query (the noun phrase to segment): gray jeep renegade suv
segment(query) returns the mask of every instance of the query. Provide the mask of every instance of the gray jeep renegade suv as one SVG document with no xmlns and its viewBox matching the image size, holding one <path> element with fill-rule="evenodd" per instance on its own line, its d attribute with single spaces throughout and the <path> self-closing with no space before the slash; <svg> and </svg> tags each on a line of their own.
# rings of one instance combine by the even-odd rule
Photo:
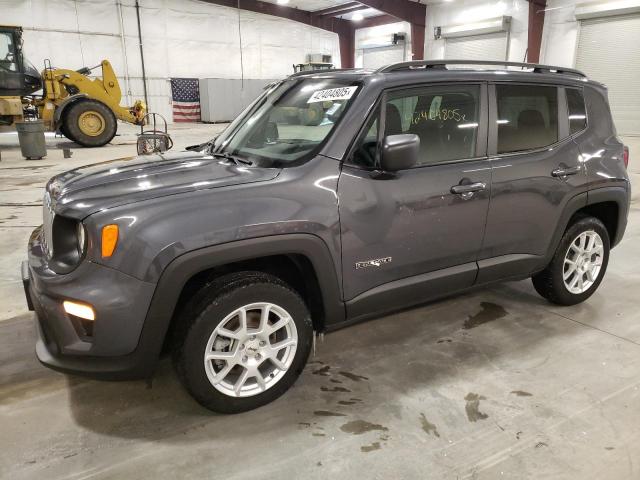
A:
<svg viewBox="0 0 640 480">
<path fill-rule="evenodd" d="M 295 381 L 307 361 L 315 332 L 322 332 L 488 283 L 531 277 L 536 290 L 551 302 L 567 306 L 586 300 L 603 280 L 611 248 L 622 239 L 629 207 L 628 152 L 616 135 L 604 87 L 575 70 L 539 65 L 483 62 L 484 68 L 460 69 L 462 61 L 401 63 L 374 71 L 350 70 L 297 74 L 270 86 L 217 139 L 186 152 L 113 161 L 75 169 L 52 178 L 46 186 L 43 225 L 32 233 L 22 270 L 29 308 L 36 310 L 39 335 L 35 352 L 42 363 L 54 369 L 106 378 L 142 378 L 152 374 L 162 352 L 171 352 L 181 382 L 202 405 L 218 412 L 241 412 L 279 398 Z"/>
</svg>

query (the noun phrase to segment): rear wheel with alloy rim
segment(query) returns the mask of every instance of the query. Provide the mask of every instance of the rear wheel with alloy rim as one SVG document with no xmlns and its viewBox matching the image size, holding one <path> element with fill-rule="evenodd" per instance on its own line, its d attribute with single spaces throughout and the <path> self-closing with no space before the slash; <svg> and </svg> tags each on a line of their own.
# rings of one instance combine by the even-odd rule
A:
<svg viewBox="0 0 640 480">
<path fill-rule="evenodd" d="M 568 291 L 573 294 L 581 294 L 587 291 L 594 283 L 598 277 L 602 266 L 604 252 L 603 241 L 599 234 L 593 230 L 587 230 L 579 234 L 571 243 L 565 255 L 563 267 L 563 278 L 564 284 Z"/>
<path fill-rule="evenodd" d="M 182 382 L 198 402 L 212 410 L 224 413 L 236 413 L 259 407 L 279 397 L 294 383 L 304 367 L 310 351 L 313 332 L 309 313 L 304 302 L 297 292 L 276 277 L 258 272 L 242 272 L 223 277 L 204 288 L 193 298 L 182 317 L 181 329 L 177 337 L 178 345 L 174 352 L 174 362 Z"/>
<path fill-rule="evenodd" d="M 585 216 L 577 219 L 567 230 L 563 236 L 552 260 L 545 270 L 533 276 L 533 284 L 538 293 L 552 302 L 562 305 L 572 305 L 582 302 L 592 295 L 598 287 L 604 276 L 608 262 L 610 246 L 608 231 L 599 219 Z"/>
</svg>

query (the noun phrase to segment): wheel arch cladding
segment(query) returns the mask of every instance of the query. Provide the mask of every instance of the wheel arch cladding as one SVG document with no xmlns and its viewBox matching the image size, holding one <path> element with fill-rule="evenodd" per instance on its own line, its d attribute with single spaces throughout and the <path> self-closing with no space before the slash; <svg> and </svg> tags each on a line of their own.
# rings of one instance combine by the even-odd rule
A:
<svg viewBox="0 0 640 480">
<path fill-rule="evenodd" d="M 627 191 L 621 187 L 605 187 L 578 194 L 569 200 L 557 225 L 553 240 L 546 257 L 545 264 L 550 261 L 558 246 L 564 233 L 573 222 L 576 216 L 582 214 L 596 217 L 603 222 L 610 237 L 611 249 L 621 240 L 626 227 L 629 197 Z"/>
<path fill-rule="evenodd" d="M 594 217 L 600 220 L 606 228 L 611 242 L 613 242 L 616 237 L 617 233 L 619 207 L 617 202 L 613 201 L 606 201 L 585 206 L 574 214 L 574 219 L 580 215 L 584 215 Z"/>
<path fill-rule="evenodd" d="M 198 289 L 214 276 L 235 271 L 264 269 L 288 283 L 303 296 L 313 317 L 315 328 L 321 330 L 327 325 L 344 321 L 345 313 L 331 256 L 327 247 L 319 237 L 309 234 L 289 234 L 243 240 L 200 249 L 183 254 L 172 261 L 163 272 L 158 283 L 144 325 L 140 342 L 152 342 L 154 351 L 159 355 L 168 338 L 167 334 L 173 321 L 178 318 L 179 310 Z"/>
<path fill-rule="evenodd" d="M 601 220 L 607 229 L 610 239 L 611 248 L 617 245 L 621 240 L 626 229 L 630 198 L 628 190 L 622 187 L 604 187 L 588 191 L 588 205 L 582 209 L 584 212 Z"/>
</svg>

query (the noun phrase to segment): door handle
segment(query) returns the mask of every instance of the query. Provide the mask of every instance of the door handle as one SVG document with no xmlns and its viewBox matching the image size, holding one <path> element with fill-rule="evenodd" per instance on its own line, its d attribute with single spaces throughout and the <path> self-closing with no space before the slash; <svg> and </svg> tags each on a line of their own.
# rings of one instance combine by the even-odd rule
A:
<svg viewBox="0 0 640 480">
<path fill-rule="evenodd" d="M 563 177 L 573 175 L 575 175 L 581 172 L 581 167 L 579 166 L 572 167 L 560 166 L 551 172 L 552 177 Z"/>
<path fill-rule="evenodd" d="M 475 192 L 480 191 L 486 189 L 486 184 L 482 182 L 474 182 L 476 183 L 459 184 L 451 187 L 450 192 L 454 194 L 466 194 Z"/>
</svg>

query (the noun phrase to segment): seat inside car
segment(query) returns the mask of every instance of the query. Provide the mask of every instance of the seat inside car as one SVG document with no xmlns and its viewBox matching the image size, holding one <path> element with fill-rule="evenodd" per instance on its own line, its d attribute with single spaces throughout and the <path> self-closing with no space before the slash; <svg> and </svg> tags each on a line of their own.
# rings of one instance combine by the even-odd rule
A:
<svg viewBox="0 0 640 480">
<path fill-rule="evenodd" d="M 475 142 L 477 127 L 474 123 L 475 115 L 475 107 L 470 95 L 453 93 L 451 94 L 432 96 L 434 95 L 424 96 L 419 98 L 414 112 L 412 124 L 409 131 L 418 135 L 421 140 L 421 159 L 420 163 L 425 164 L 441 161 L 473 157 L 473 143 Z"/>
<path fill-rule="evenodd" d="M 385 135 L 395 135 L 404 133 L 402 126 L 402 120 L 400 112 L 396 105 L 392 103 L 388 103 L 386 106 L 385 129 Z"/>
<path fill-rule="evenodd" d="M 548 145 L 556 141 L 553 137 L 553 130 L 546 126 L 543 113 L 541 111 L 533 109 L 526 109 L 519 112 L 516 125 L 513 126 L 508 123 L 499 125 L 498 136 L 498 152 L 505 152 L 530 149 Z"/>
</svg>

